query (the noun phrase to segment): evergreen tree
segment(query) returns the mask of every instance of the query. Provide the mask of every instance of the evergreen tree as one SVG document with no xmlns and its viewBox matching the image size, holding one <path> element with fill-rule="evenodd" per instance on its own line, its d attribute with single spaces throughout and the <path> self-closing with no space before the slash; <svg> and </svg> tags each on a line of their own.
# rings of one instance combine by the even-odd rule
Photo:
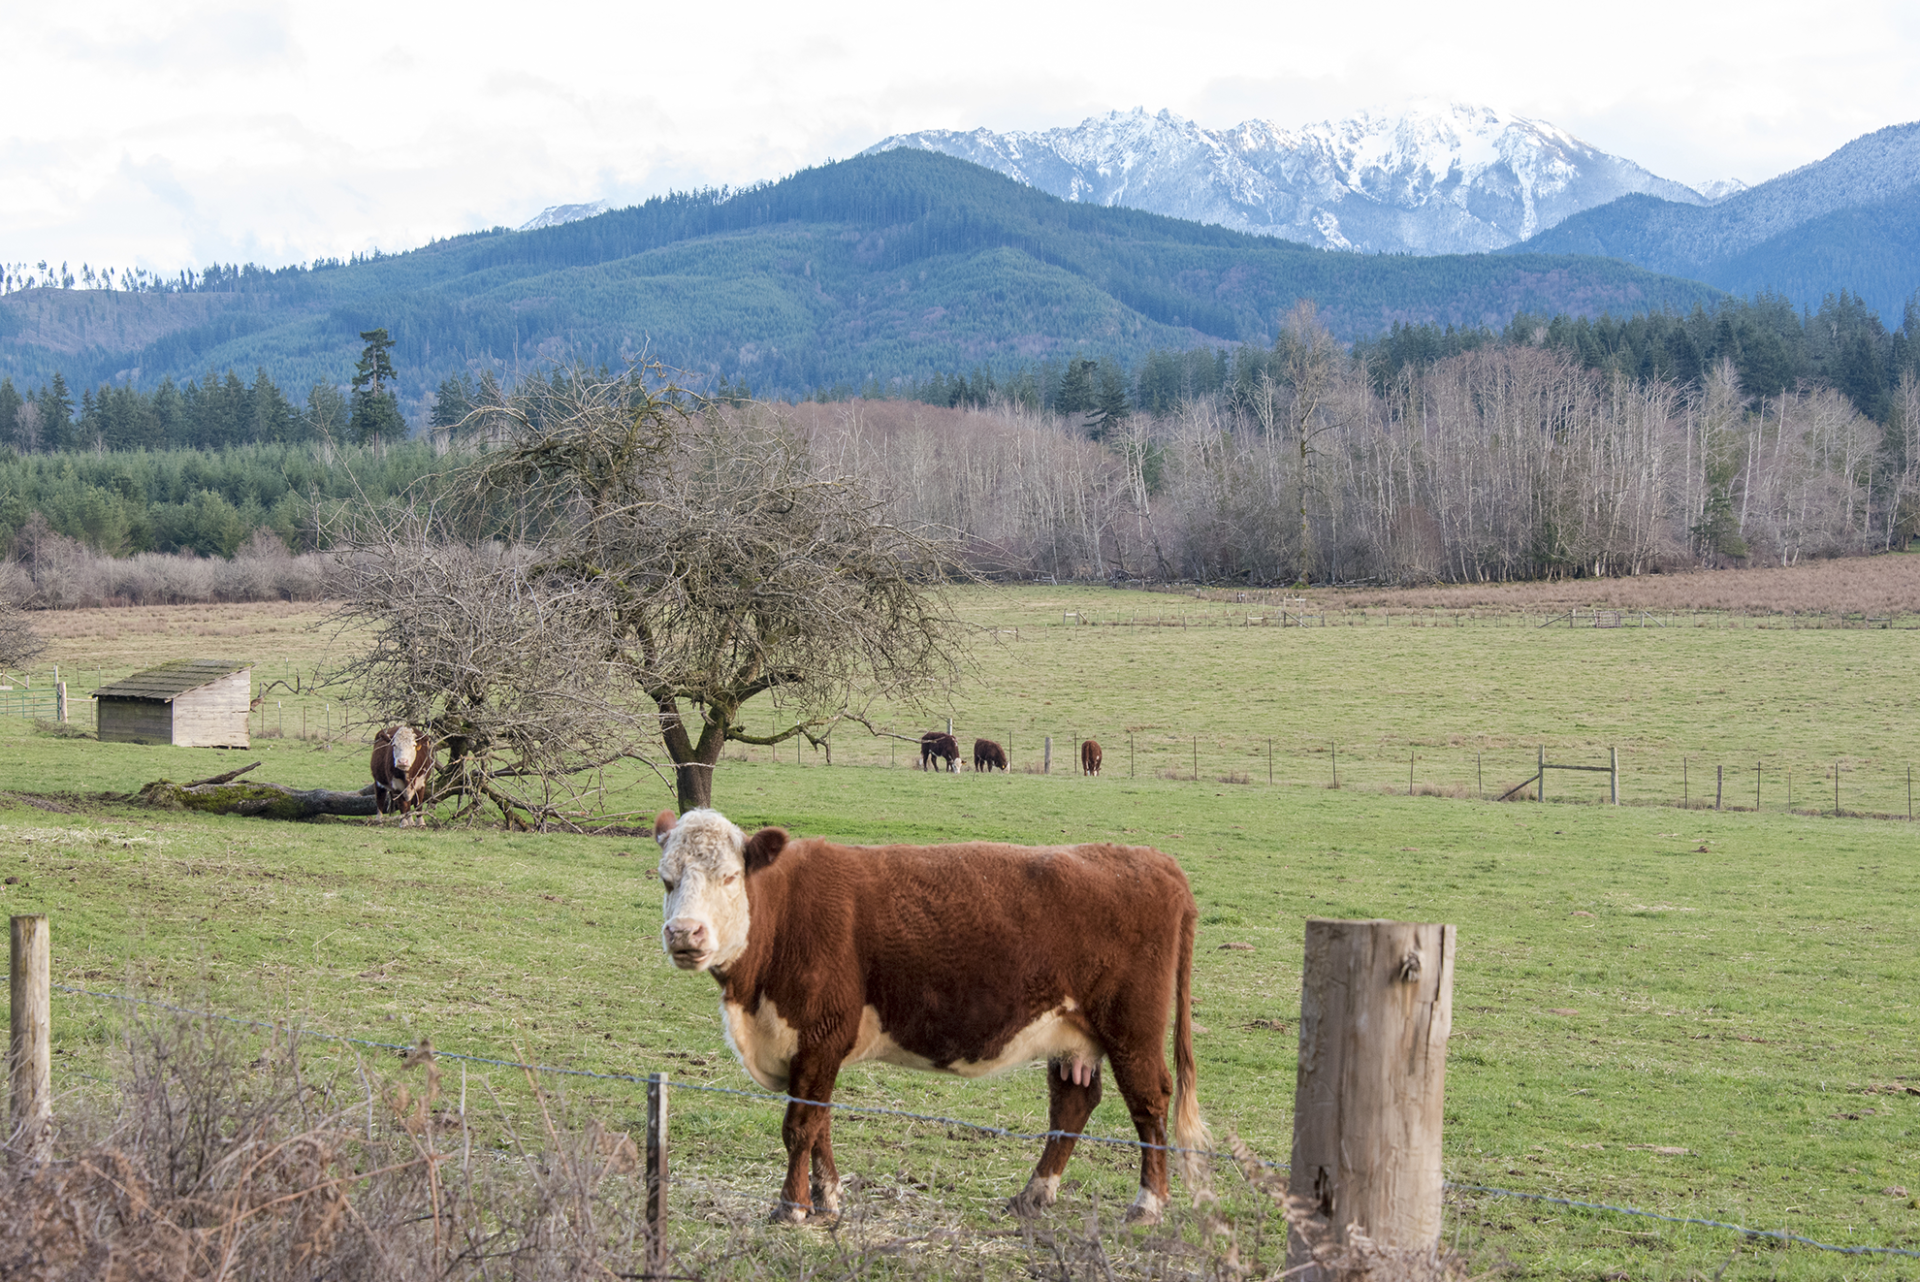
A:
<svg viewBox="0 0 1920 1282">
<path fill-rule="evenodd" d="M 62 372 L 56 371 L 48 385 L 41 389 L 36 399 L 40 420 L 40 447 L 49 451 L 61 451 L 72 447 L 72 420 L 73 402 Z"/>
<path fill-rule="evenodd" d="M 1098 404 L 1095 382 L 1097 362 L 1083 357 L 1076 357 L 1071 360 L 1063 373 L 1053 406 L 1055 412 L 1063 415 L 1082 414 L 1094 411 Z"/>
<path fill-rule="evenodd" d="M 22 444 L 18 437 L 18 415 L 24 401 L 9 377 L 0 380 L 0 447 L 21 448 Z"/>
<path fill-rule="evenodd" d="M 407 427 L 397 403 L 397 396 L 385 386 L 397 379 L 388 353 L 394 344 L 384 327 L 360 333 L 365 346 L 351 385 L 351 416 L 347 427 L 353 440 L 363 444 L 405 439 Z"/>
<path fill-rule="evenodd" d="M 437 430 L 452 431 L 457 429 L 475 406 L 475 390 L 469 374 L 444 379 L 439 386 L 430 419 L 430 426 Z"/>
</svg>

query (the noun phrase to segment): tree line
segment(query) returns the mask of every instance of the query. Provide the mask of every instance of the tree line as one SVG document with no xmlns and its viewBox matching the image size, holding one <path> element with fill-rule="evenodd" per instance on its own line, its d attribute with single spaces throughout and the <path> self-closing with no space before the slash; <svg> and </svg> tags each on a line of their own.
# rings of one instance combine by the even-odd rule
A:
<svg viewBox="0 0 1920 1282">
<path fill-rule="evenodd" d="M 58 371 L 44 384 L 21 391 L 10 377 L 0 379 L 0 449 L 31 453 L 151 451 L 177 449 L 204 450 L 253 445 L 284 445 L 323 441 L 373 446 L 404 439 L 409 431 L 392 389 L 396 376 L 389 354 L 394 344 L 384 328 L 361 333 L 365 348 L 346 393 L 333 383 L 315 382 L 300 405 L 294 404 L 261 367 L 249 384 L 230 368 L 223 377 L 210 370 L 198 381 L 177 385 L 166 377 L 150 392 L 111 383 L 82 390 L 77 404 L 64 374 Z"/>
</svg>

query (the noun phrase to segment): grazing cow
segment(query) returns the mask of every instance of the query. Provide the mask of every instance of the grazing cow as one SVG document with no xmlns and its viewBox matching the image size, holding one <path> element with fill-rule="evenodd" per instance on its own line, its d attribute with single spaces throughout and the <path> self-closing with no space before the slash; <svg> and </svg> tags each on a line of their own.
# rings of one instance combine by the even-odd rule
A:
<svg viewBox="0 0 1920 1282">
<path fill-rule="evenodd" d="M 973 750 L 973 766 L 976 772 L 988 771 L 996 767 L 1003 772 L 1008 771 L 1008 759 L 1005 751 L 997 742 L 983 738 L 976 738 Z"/>
<path fill-rule="evenodd" d="M 1209 1139 L 1198 1109 L 1190 1004 L 1196 905 L 1176 861 L 1155 849 L 1104 844 L 1034 848 L 982 842 L 935 846 L 850 847 L 765 827 L 750 838 L 717 811 L 697 808 L 678 819 L 663 811 L 654 824 L 665 891 L 663 945 L 677 967 L 708 972 L 720 982 L 725 1039 L 758 1085 L 790 1096 L 782 1131 L 790 1166 L 772 1218 L 796 1223 L 838 1214 L 841 1188 L 831 1150 L 829 1102 L 842 1065 L 872 1060 L 971 1078 L 1046 1061 L 1050 1136 L 1030 1180 L 1008 1209 L 1029 1216 L 1053 1203 L 1076 1138 L 1101 1097 L 1102 1062 L 1107 1060 L 1142 1143 L 1140 1190 L 1128 1218 L 1153 1221 L 1169 1199 L 1166 1128 L 1170 1097 L 1188 1183 L 1199 1188 Z M 1177 1090 L 1163 1052 L 1169 1014 L 1174 1019 Z"/>
<path fill-rule="evenodd" d="M 1101 746 L 1094 739 L 1087 739 L 1080 745 L 1080 758 L 1081 770 L 1084 775 L 1100 775 L 1103 757 Z"/>
<path fill-rule="evenodd" d="M 940 731 L 929 731 L 921 736 L 921 769 L 934 768 L 929 764 L 937 758 L 945 762 L 948 772 L 958 772 L 961 753 L 957 739 L 951 733 Z"/>
<path fill-rule="evenodd" d="M 401 827 L 407 826 L 409 810 L 423 812 L 433 763 L 432 743 L 425 734 L 406 725 L 383 728 L 375 736 L 371 760 L 376 811 L 384 817 L 397 806 L 401 815 Z"/>
</svg>

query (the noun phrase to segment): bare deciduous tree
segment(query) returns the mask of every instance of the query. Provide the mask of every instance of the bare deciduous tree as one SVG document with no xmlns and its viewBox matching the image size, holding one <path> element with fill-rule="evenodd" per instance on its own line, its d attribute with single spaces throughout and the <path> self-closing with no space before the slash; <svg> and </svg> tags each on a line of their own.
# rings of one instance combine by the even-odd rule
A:
<svg viewBox="0 0 1920 1282">
<path fill-rule="evenodd" d="M 505 441 L 453 477 L 453 488 L 357 542 L 348 617 L 372 625 L 376 644 L 351 675 L 374 704 L 425 722 L 450 750 L 443 781 L 507 807 L 551 813 L 558 791 L 578 787 L 581 772 L 660 744 L 672 765 L 681 808 L 710 803 L 714 769 L 727 742 L 772 745 L 802 734 L 817 742 L 876 698 L 912 700 L 952 679 L 960 657 L 961 629 L 940 588 L 954 560 L 948 543 L 894 524 L 860 478 L 820 474 L 801 439 L 768 418 L 723 419 L 688 403 L 673 386 L 638 376 L 596 380 L 576 371 L 520 397 L 498 396 L 479 411 Z M 779 711 L 764 734 L 747 730 L 744 707 L 762 695 Z"/>
</svg>

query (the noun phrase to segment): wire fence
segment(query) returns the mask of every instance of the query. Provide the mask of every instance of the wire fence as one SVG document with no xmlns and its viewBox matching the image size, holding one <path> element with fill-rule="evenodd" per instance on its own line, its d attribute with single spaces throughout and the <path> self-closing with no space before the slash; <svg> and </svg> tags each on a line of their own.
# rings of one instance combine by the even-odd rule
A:
<svg viewBox="0 0 1920 1282">
<path fill-rule="evenodd" d="M 1748 1239 L 1798 1245 L 1843 1256 L 1878 1256 L 1920 1259 L 1920 1250 L 1889 1246 L 1827 1243 L 1782 1229 L 1762 1229 L 1708 1218 L 1680 1216 L 1644 1209 L 1449 1180 L 1444 1186 L 1448 1193 L 1481 1195 L 1729 1232 Z M 791 1095 L 674 1081 L 670 1089 L 741 1098 L 783 1108 L 793 1102 L 850 1114 L 887 1117 L 965 1130 L 997 1139 L 1032 1143 L 1070 1137 L 1078 1142 L 1136 1150 L 1146 1147 L 1140 1139 L 1060 1131 L 1028 1132 L 912 1110 L 803 1099 Z M 197 1009 L 170 1002 L 55 983 L 52 990 L 72 996 L 164 1011 L 179 1016 L 271 1031 L 284 1036 L 315 1039 L 405 1055 L 417 1054 L 420 1046 L 357 1037 L 296 1026 L 286 1021 L 266 1021 Z M 532 1063 L 503 1057 L 448 1051 L 436 1046 L 431 1051 L 434 1058 L 552 1076 L 621 1083 L 646 1088 L 648 1074 L 613 1073 Z M 1239 1163 L 1232 1153 L 1164 1146 L 1169 1153 L 1193 1153 L 1210 1159 Z M 732 1196 L 750 1199 L 754 1196 L 707 1180 L 702 1183 Z M 1289 1170 L 1285 1163 L 1259 1161 L 1257 1165 L 1276 1172 Z"/>
</svg>

